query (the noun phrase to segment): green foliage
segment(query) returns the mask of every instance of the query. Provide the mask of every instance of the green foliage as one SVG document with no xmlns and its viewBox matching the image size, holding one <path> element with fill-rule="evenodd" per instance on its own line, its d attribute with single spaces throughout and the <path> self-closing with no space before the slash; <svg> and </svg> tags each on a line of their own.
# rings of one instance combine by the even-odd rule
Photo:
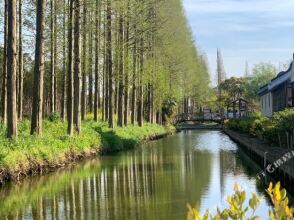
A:
<svg viewBox="0 0 294 220">
<path fill-rule="evenodd" d="M 209 97 L 208 93 L 212 92 L 212 88 L 209 86 L 210 80 L 205 55 L 200 52 L 196 46 L 195 42 L 183 10 L 182 1 L 178 0 L 164 0 L 156 4 L 157 22 L 161 25 L 156 34 L 156 46 L 155 44 L 156 59 L 155 63 L 157 72 L 156 78 L 152 77 L 151 79 L 154 83 L 156 88 L 155 95 L 161 108 L 161 104 L 171 97 L 175 98 L 178 102 L 185 96 L 195 97 L 198 103 L 204 103 Z"/>
<path fill-rule="evenodd" d="M 173 119 L 175 115 L 175 112 L 177 105 L 176 99 L 172 97 L 168 97 L 163 103 L 162 112 L 165 125 L 166 124 L 171 124 L 171 122 Z"/>
<path fill-rule="evenodd" d="M 256 65 L 255 65 L 252 71 L 253 72 L 253 76 L 249 79 L 246 90 L 247 90 L 248 94 L 248 97 L 251 99 L 255 99 L 257 98 L 257 94 L 256 94 L 259 88 L 267 83 L 276 76 L 277 72 L 275 66 L 269 63 L 261 63 Z"/>
<path fill-rule="evenodd" d="M 267 63 L 261 63 L 254 66 L 252 72 L 253 72 L 252 76 L 244 78 L 245 77 L 236 78 L 238 77 L 232 77 L 224 81 L 219 85 L 222 90 L 222 96 L 219 100 L 219 105 L 224 107 L 230 102 L 240 97 L 244 97 L 246 99 L 250 101 L 251 110 L 255 109 L 257 104 L 256 102 L 257 98 L 257 92 L 259 88 L 267 83 L 276 76 L 277 71 L 274 65 Z"/>
<path fill-rule="evenodd" d="M 244 78 L 240 78 L 232 77 L 228 79 L 227 79 L 220 84 L 222 91 L 226 93 L 225 95 L 228 101 L 232 101 L 238 98 L 243 96 L 245 92 L 245 89 L 247 80 Z"/>
<path fill-rule="evenodd" d="M 13 141 L 6 139 L 5 134 L 6 134 L 4 126 L 0 126 L 0 168 L 5 170 L 11 175 L 18 173 L 25 173 L 36 167 L 50 167 L 61 166 L 65 163 L 69 162 L 76 157 L 82 157 L 99 151 L 102 147 L 111 152 L 135 147 L 140 141 L 145 140 L 154 136 L 161 135 L 167 133 L 167 129 L 159 125 L 147 124 L 143 127 L 135 126 L 131 126 L 123 128 L 108 129 L 106 123 L 100 123 L 98 124 L 92 121 L 86 121 L 82 123 L 82 129 L 81 134 L 70 137 L 66 134 L 66 128 L 67 124 L 63 122 L 57 117 L 52 117 L 49 121 L 47 118 L 44 122 L 44 134 L 40 137 L 30 135 L 30 121 L 26 120 L 19 124 L 19 135 L 17 139 Z"/>
<path fill-rule="evenodd" d="M 230 129 L 244 133 L 249 134 L 252 136 L 259 136 L 264 138 L 274 144 L 281 146 L 287 146 L 294 134 L 294 109 L 289 108 L 283 111 L 277 112 L 271 117 L 262 117 L 257 114 L 252 116 L 239 119 L 231 119 L 225 122 L 225 126 Z"/>
<path fill-rule="evenodd" d="M 156 136 L 159 136 L 165 134 L 170 131 L 165 128 L 161 126 L 152 124 L 145 123 L 143 127 L 140 127 L 136 125 L 131 125 L 127 127 L 121 128 L 122 127 L 117 127 L 113 129 L 109 129 L 106 124 L 103 126 L 98 128 L 98 132 L 101 136 L 102 141 L 104 150 L 108 151 L 113 152 L 119 151 L 125 149 L 131 149 L 135 147 L 136 145 L 142 141 L 146 140 L 151 139 Z"/>
<path fill-rule="evenodd" d="M 214 215 L 210 214 L 209 210 L 206 211 L 202 217 L 197 208 L 193 208 L 188 204 L 188 218 L 186 219 L 193 220 L 230 220 L 228 219 L 237 220 L 244 220 L 242 219 L 251 220 L 256 220 L 260 219 L 255 213 L 259 206 L 261 200 L 260 197 L 253 193 L 247 205 L 245 205 L 246 197 L 245 191 L 242 191 L 236 183 L 235 185 L 234 194 L 227 197 L 228 208 L 223 210 L 217 209 L 217 213 Z M 272 186 L 272 182 L 267 190 L 266 190 L 272 201 L 274 208 L 269 211 L 269 218 L 272 220 L 289 220 L 294 219 L 294 208 L 288 206 L 288 200 L 285 189 L 280 190 L 280 183 L 277 183 L 273 189 Z M 252 214 L 248 214 L 250 209 Z"/>
<path fill-rule="evenodd" d="M 48 120 L 52 122 L 61 121 L 61 117 L 59 113 L 57 112 L 53 112 L 55 113 L 50 113 L 52 114 L 48 115 L 47 119 L 48 117 Z"/>
<path fill-rule="evenodd" d="M 287 197 L 287 193 L 285 189 L 280 190 L 280 182 L 279 182 L 273 187 L 272 183 L 270 183 L 270 184 L 267 190 L 266 190 L 269 195 L 274 206 L 274 208 L 273 210 L 269 212 L 270 219 L 273 220 L 281 220 L 285 219 L 287 220 L 294 219 L 294 207 L 289 207 L 289 202 Z"/>
<path fill-rule="evenodd" d="M 260 118 L 253 116 L 249 116 L 251 117 L 246 117 L 239 119 L 230 119 L 226 121 L 225 122 L 225 126 L 230 129 L 236 131 L 249 134 L 253 136 L 255 136 L 257 135 L 261 125 L 260 124 Z"/>
</svg>

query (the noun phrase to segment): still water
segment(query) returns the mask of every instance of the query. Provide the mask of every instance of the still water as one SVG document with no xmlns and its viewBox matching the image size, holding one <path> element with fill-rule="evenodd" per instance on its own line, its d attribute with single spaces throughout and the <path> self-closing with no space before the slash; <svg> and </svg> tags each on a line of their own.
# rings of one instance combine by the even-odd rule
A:
<svg viewBox="0 0 294 220">
<path fill-rule="evenodd" d="M 258 213 L 263 219 L 267 219 L 267 215 L 270 204 L 264 195 L 262 187 L 258 186 L 255 176 L 259 170 L 237 147 L 226 135 L 218 131 L 190 131 L 177 134 L 161 140 L 144 144 L 135 150 L 91 160 L 64 170 L 40 177 L 29 178 L 21 183 L 3 187 L 0 192 L 0 219 L 66 219 L 71 220 L 90 219 L 128 219 L 186 219 L 187 209 L 185 204 L 198 205 L 202 212 L 208 208 L 215 212 L 216 207 L 225 207 L 225 201 L 226 195 L 231 194 L 236 181 L 250 194 L 255 192 L 264 197 Z"/>
</svg>

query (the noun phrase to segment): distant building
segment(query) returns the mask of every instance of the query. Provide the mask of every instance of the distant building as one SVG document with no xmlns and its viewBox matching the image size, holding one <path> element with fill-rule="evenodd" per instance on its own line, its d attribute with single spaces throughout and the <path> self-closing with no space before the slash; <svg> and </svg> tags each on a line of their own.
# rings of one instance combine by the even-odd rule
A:
<svg viewBox="0 0 294 220">
<path fill-rule="evenodd" d="M 293 91 L 294 85 L 294 68 L 293 61 L 292 61 L 289 66 L 288 70 L 280 72 L 277 76 L 268 83 L 260 88 L 258 91 L 258 94 L 260 98 L 260 101 L 261 111 L 264 116 L 272 116 L 274 112 L 280 111 L 285 109 L 285 108 L 294 106 L 294 89 Z"/>
<path fill-rule="evenodd" d="M 248 116 L 248 101 L 241 97 L 237 98 L 239 99 L 234 100 L 227 104 L 227 106 L 226 117 L 230 119 L 233 118 L 241 118 L 247 116 Z"/>
</svg>

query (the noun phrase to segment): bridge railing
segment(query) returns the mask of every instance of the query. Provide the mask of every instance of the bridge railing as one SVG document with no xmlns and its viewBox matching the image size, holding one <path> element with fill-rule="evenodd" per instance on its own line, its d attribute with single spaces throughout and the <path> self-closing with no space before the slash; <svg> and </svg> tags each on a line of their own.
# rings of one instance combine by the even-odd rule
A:
<svg viewBox="0 0 294 220">
<path fill-rule="evenodd" d="M 176 121 L 177 123 L 187 121 L 222 121 L 222 118 L 220 114 L 218 113 L 207 113 L 201 114 L 198 113 L 194 114 L 181 114 L 176 116 Z"/>
</svg>

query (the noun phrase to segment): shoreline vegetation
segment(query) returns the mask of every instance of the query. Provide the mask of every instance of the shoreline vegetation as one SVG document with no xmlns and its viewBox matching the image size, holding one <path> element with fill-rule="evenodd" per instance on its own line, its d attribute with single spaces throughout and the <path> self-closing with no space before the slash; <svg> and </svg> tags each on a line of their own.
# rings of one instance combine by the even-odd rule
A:
<svg viewBox="0 0 294 220">
<path fill-rule="evenodd" d="M 197 46 L 186 18 L 181 0 L 156 1 L 150 0 L 143 1 L 127 0 L 117 1 L 79 0 L 59 1 L 55 0 L 45 1 L 4 0 L 1 7 L 3 46 L 0 50 L 0 85 L 0 184 L 10 180 L 17 180 L 26 176 L 51 171 L 84 157 L 131 148 L 144 139 L 154 139 L 157 135 L 161 136 L 168 131 L 156 124 L 169 124 L 179 108 L 187 113 L 190 103 L 196 103 L 199 107 L 208 101 L 216 98 L 214 90 L 210 85 L 210 78 L 205 54 Z M 22 33 L 33 33 L 28 35 Z"/>
<path fill-rule="evenodd" d="M 188 204 L 188 211 L 187 220 L 212 220 L 223 219 L 230 220 L 228 219 L 236 220 L 240 220 L 244 219 L 251 220 L 257 220 L 261 219 L 257 214 L 256 216 L 256 212 L 260 207 L 260 203 L 262 198 L 257 195 L 252 193 L 251 197 L 247 198 L 246 192 L 239 187 L 236 182 L 234 188 L 234 192 L 232 195 L 228 196 L 226 200 L 228 208 L 221 209 L 217 208 L 217 212 L 213 215 L 208 209 L 202 216 L 200 213 L 197 206 L 195 208 Z M 269 211 L 268 216 L 270 220 L 294 220 L 294 207 L 289 206 L 289 200 L 287 196 L 287 191 L 281 188 L 280 181 L 274 187 L 271 182 L 266 190 L 266 191 L 270 198 L 273 205 L 273 209 Z"/>
<path fill-rule="evenodd" d="M 142 127 L 135 125 L 130 125 L 126 127 L 117 127 L 113 129 L 109 129 L 107 123 L 103 122 L 95 122 L 89 119 L 82 122 L 82 129 L 79 135 L 75 134 L 71 137 L 66 134 L 66 128 L 67 124 L 59 119 L 51 120 L 47 118 L 44 122 L 44 132 L 42 136 L 30 136 L 30 121 L 26 120 L 19 124 L 19 135 L 18 139 L 12 141 L 5 138 L 5 128 L 0 126 L 0 185 L 10 181 L 17 181 L 28 176 L 32 176 L 47 173 L 67 166 L 83 159 L 135 148 L 140 143 L 143 141 L 158 139 L 174 132 L 174 128 L 171 126 L 164 127 L 160 125 L 147 123 Z"/>
<path fill-rule="evenodd" d="M 258 114 L 239 119 L 231 119 L 225 122 L 224 132 L 232 138 L 236 142 L 240 144 L 250 157 L 252 159 L 256 161 L 260 166 L 264 168 L 263 172 L 261 171 L 257 177 L 263 180 L 266 173 L 275 179 L 281 182 L 283 186 L 290 186 L 293 184 L 294 173 L 292 168 L 294 163 L 292 157 L 294 138 L 294 124 L 292 123 L 294 116 L 294 109 L 288 109 L 276 113 L 271 117 L 263 117 Z M 292 193 L 294 193 L 293 188 L 288 187 L 288 190 Z M 266 161 L 266 167 L 264 164 Z"/>
<path fill-rule="evenodd" d="M 225 127 L 232 130 L 237 131 L 241 133 L 249 135 L 249 136 L 258 138 L 265 141 L 270 145 L 281 148 L 288 149 L 293 148 L 294 144 L 294 110 L 291 108 L 281 111 L 273 113 L 275 114 L 271 117 L 264 117 L 260 115 L 262 114 L 257 113 L 253 115 L 246 117 L 238 119 L 231 119 L 225 122 Z"/>
</svg>

